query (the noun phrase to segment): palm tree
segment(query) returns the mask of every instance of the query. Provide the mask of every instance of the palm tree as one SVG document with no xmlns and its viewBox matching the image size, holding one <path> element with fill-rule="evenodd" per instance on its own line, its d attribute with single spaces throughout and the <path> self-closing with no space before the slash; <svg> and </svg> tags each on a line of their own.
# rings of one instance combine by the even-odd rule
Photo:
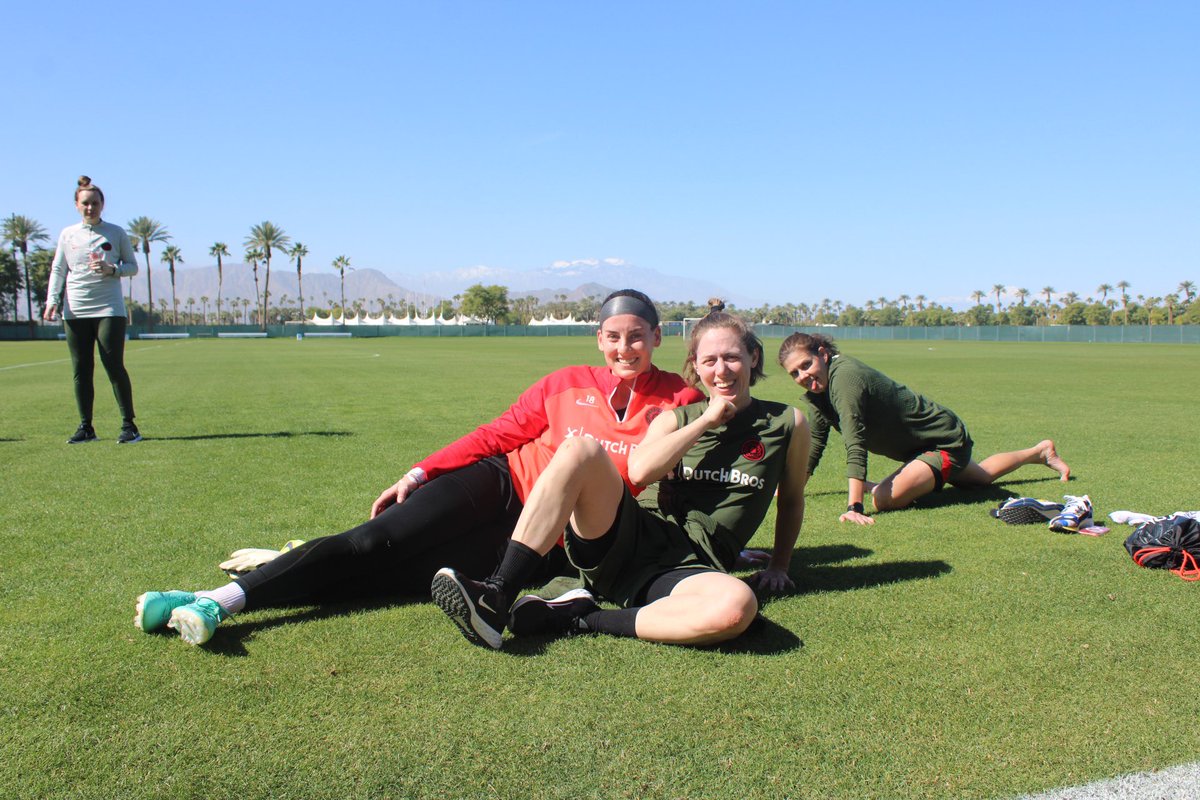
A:
<svg viewBox="0 0 1200 800">
<path fill-rule="evenodd" d="M 250 235 L 246 239 L 244 244 L 261 250 L 265 261 L 266 269 L 264 280 L 262 302 L 263 306 L 262 321 L 262 329 L 266 330 L 266 319 L 269 300 L 269 288 L 270 268 L 273 249 L 281 250 L 286 253 L 291 240 L 280 227 L 269 221 L 265 221 L 252 227 Z"/>
<path fill-rule="evenodd" d="M 1046 285 L 1041 291 L 1045 296 L 1046 320 L 1049 325 L 1051 308 L 1052 296 L 1055 292 L 1054 288 Z"/>
<path fill-rule="evenodd" d="M 180 248 L 175 245 L 168 245 L 164 247 L 161 260 L 169 265 L 169 269 L 172 293 L 173 325 L 178 325 L 175 273 L 175 264 L 184 262 L 181 253 Z"/>
<path fill-rule="evenodd" d="M 251 264 L 254 279 L 256 296 L 255 301 L 256 311 L 259 307 L 261 302 L 261 295 L 259 290 L 258 271 L 258 263 L 263 257 L 263 253 L 256 248 L 250 248 L 245 251 L 245 259 Z"/>
<path fill-rule="evenodd" d="M 196 300 L 192 297 L 188 297 L 186 301 L 187 309 L 187 314 L 188 324 L 194 324 L 194 307 Z"/>
<path fill-rule="evenodd" d="M 1000 295 L 1004 292 L 1005 288 L 1003 284 L 995 284 L 992 288 L 992 292 L 994 292 L 996 296 L 996 312 L 999 313 L 1000 311 Z"/>
<path fill-rule="evenodd" d="M 1182 281 L 1177 288 L 1177 292 L 1181 292 L 1185 295 L 1186 303 L 1190 304 L 1195 294 L 1196 286 L 1192 281 Z"/>
<path fill-rule="evenodd" d="M 1169 293 L 1165 295 L 1164 302 L 1168 317 L 1168 324 L 1173 325 L 1177 299 L 1175 295 Z"/>
<path fill-rule="evenodd" d="M 982 305 L 982 300 L 986 295 L 985 291 L 980 290 L 976 290 L 971 293 L 971 298 L 975 301 L 977 305 Z"/>
<path fill-rule="evenodd" d="M 243 298 L 241 302 L 243 309 L 243 324 L 248 324 L 249 321 L 248 316 L 248 309 L 250 305 L 249 299 Z M 257 300 L 255 304 L 257 308 Z"/>
<path fill-rule="evenodd" d="M 217 258 L 218 276 L 218 290 L 216 308 L 217 325 L 221 324 L 221 298 L 223 279 L 223 257 L 228 257 L 230 253 L 226 244 L 222 242 L 216 242 L 209 248 L 209 255 Z"/>
<path fill-rule="evenodd" d="M 27 309 L 31 339 L 36 325 L 32 307 L 32 285 L 30 280 L 28 248 L 31 243 L 48 240 L 49 236 L 41 225 L 31 218 L 13 213 L 5 219 L 3 227 L 3 236 L 11 245 L 15 259 L 17 251 L 21 253 L 26 293 Z M 14 301 L 14 317 L 16 305 Z"/>
<path fill-rule="evenodd" d="M 1074 292 L 1070 292 L 1063 296 L 1063 302 L 1067 305 L 1071 305 L 1079 301 L 1079 295 Z"/>
<path fill-rule="evenodd" d="M 1026 300 L 1030 294 L 1029 290 L 1024 288 L 1018 288 L 1015 293 L 1019 300 L 1020 305 L 1024 306 Z"/>
<path fill-rule="evenodd" d="M 339 255 L 332 263 L 333 268 L 339 272 L 341 287 L 341 314 L 344 322 L 346 315 L 345 292 L 344 282 L 345 280 L 345 271 L 350 268 L 350 259 L 344 255 Z"/>
<path fill-rule="evenodd" d="M 1122 280 L 1115 285 L 1121 290 L 1124 324 L 1128 325 L 1128 295 L 1126 291 L 1131 285 L 1129 282 Z"/>
<path fill-rule="evenodd" d="M 145 216 L 140 216 L 128 221 L 126 228 L 135 249 L 140 247 L 146 259 L 146 274 L 148 295 L 147 308 L 147 326 L 149 330 L 153 331 L 153 307 L 150 254 L 150 246 L 152 242 L 168 242 L 171 238 L 167 228 L 156 220 Z"/>
<path fill-rule="evenodd" d="M 300 320 L 301 326 L 303 326 L 305 317 L 304 310 L 304 300 L 302 284 L 302 258 L 308 255 L 308 249 L 301 242 L 295 242 L 288 254 L 295 261 L 299 291 L 299 300 Z"/>
<path fill-rule="evenodd" d="M 925 305 L 927 301 L 927 297 L 922 294 L 917 294 L 914 299 L 917 304 L 918 310 L 919 312 L 923 312 L 925 309 Z"/>
<path fill-rule="evenodd" d="M 1114 287 L 1111 285 L 1106 283 L 1102 283 L 1096 290 L 1097 292 L 1101 293 L 1102 297 L 1100 302 L 1104 304 L 1107 300 L 1107 296 L 1108 292 L 1112 291 Z"/>
<path fill-rule="evenodd" d="M 206 295 L 202 295 L 200 299 L 202 306 L 202 320 L 201 324 L 206 325 L 208 324 L 207 311 L 207 304 L 210 298 Z"/>
</svg>

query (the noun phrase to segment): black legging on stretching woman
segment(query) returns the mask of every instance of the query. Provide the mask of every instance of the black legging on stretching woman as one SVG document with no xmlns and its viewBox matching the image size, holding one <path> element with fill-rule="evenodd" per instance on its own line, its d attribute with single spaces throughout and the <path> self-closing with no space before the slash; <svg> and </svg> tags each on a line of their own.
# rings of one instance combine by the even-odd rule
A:
<svg viewBox="0 0 1200 800">
<path fill-rule="evenodd" d="M 235 580 L 246 594 L 246 608 L 303 604 L 367 596 L 428 595 L 431 580 L 437 569 L 450 565 L 459 570 L 487 574 L 497 565 L 523 506 L 515 491 L 505 456 L 495 456 L 435 478 L 411 494 L 403 503 L 393 505 L 371 520 L 340 534 L 314 539 Z M 572 573 L 561 548 L 553 548 L 535 581 L 539 585 L 555 575 Z"/>
<path fill-rule="evenodd" d="M 81 423 L 92 425 L 94 394 L 93 377 L 96 347 L 98 343 L 102 363 L 110 380 L 124 424 L 132 425 L 134 416 L 131 382 L 123 362 L 127 318 L 123 316 L 64 319 L 66 338 L 73 367 L 74 392 Z"/>
</svg>

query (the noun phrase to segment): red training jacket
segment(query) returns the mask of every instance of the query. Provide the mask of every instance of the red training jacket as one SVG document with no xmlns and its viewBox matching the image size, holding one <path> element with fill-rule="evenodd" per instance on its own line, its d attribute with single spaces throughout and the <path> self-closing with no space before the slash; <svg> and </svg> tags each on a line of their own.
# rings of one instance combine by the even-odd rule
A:
<svg viewBox="0 0 1200 800">
<path fill-rule="evenodd" d="M 641 491 L 628 480 L 628 455 L 645 436 L 649 423 L 662 411 L 703 400 L 703 395 L 674 373 L 665 372 L 655 367 L 637 378 L 624 420 L 619 420 L 609 401 L 620 382 L 606 367 L 572 366 L 554 371 L 529 387 L 505 413 L 415 464 L 431 479 L 494 455 L 506 454 L 518 496 L 524 503 L 530 490 L 562 441 L 581 435 L 598 440 L 608 453 L 634 495 Z"/>
</svg>

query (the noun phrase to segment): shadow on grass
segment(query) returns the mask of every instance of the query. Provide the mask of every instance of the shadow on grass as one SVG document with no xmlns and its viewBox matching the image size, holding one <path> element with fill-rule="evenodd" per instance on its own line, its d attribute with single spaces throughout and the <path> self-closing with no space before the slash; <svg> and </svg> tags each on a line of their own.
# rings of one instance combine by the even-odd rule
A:
<svg viewBox="0 0 1200 800">
<path fill-rule="evenodd" d="M 1028 479 L 1007 480 L 1002 484 L 995 484 L 984 487 L 975 487 L 965 488 L 949 486 L 944 491 L 930 494 L 918 499 L 910 509 L 925 509 L 976 504 L 985 501 L 992 501 L 998 505 L 1007 500 L 1024 495 L 1008 487 L 1019 487 L 1025 484 L 1037 484 L 1044 487 L 1037 492 L 1042 498 L 1053 501 L 1060 497 L 1061 488 L 1046 489 L 1045 485 L 1053 481 L 1056 487 L 1065 487 L 1061 482 L 1050 478 L 1041 479 L 1027 478 Z"/>
<path fill-rule="evenodd" d="M 805 565 L 793 571 L 792 577 L 798 587 L 792 596 L 837 591 L 854 591 L 894 583 L 936 577 L 952 572 L 952 567 L 943 560 L 928 561 L 899 561 L 877 564 L 838 566 L 819 566 Z"/>
<path fill-rule="evenodd" d="M 788 629 L 766 618 L 760 614 L 743 634 L 735 640 L 717 645 L 695 648 L 723 654 L 779 655 L 804 647 L 803 641 Z M 530 637 L 505 639 L 501 654 L 516 657 L 534 657 L 544 655 L 551 645 L 561 637 L 547 636 L 528 636 Z M 595 638 L 611 638 L 597 634 Z"/>
<path fill-rule="evenodd" d="M 350 431 L 303 431 L 299 432 L 285 431 L 277 431 L 275 432 L 205 434 L 178 436 L 145 436 L 143 440 L 170 441 L 187 441 L 219 439 L 266 438 L 287 438 L 312 436 L 321 437 L 345 437 L 355 435 Z"/>
<path fill-rule="evenodd" d="M 270 614 L 270 618 L 241 622 L 236 617 L 222 624 L 214 636 L 204 647 L 212 653 L 230 657 L 242 657 L 249 654 L 243 643 L 253 640 L 258 632 L 286 625 L 349 615 L 413 603 L 429 603 L 429 598 L 397 596 L 386 598 L 329 602 L 316 606 L 280 607 L 256 610 L 254 614 L 263 613 Z"/>
<path fill-rule="evenodd" d="M 715 652 L 726 654 L 771 655 L 781 655 L 804 647 L 804 642 L 792 631 L 759 614 L 746 631 L 736 639 L 711 648 Z"/>
</svg>

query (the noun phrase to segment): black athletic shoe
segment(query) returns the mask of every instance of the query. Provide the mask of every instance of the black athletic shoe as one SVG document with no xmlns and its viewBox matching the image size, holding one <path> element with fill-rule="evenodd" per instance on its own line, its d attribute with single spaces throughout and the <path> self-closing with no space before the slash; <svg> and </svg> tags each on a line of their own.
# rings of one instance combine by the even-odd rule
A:
<svg viewBox="0 0 1200 800">
<path fill-rule="evenodd" d="M 1014 498 L 1007 501 L 998 508 L 991 510 L 990 515 L 1009 524 L 1042 524 L 1052 519 L 1063 511 L 1064 505 L 1031 498 Z"/>
<path fill-rule="evenodd" d="M 508 616 L 508 605 L 501 592 L 491 584 L 468 579 L 451 568 L 442 568 L 435 574 L 431 586 L 432 599 L 459 627 L 464 636 L 474 644 L 485 645 L 500 650 L 503 632 Z"/>
<path fill-rule="evenodd" d="M 96 441 L 97 437 L 93 428 L 90 424 L 81 423 L 74 434 L 67 440 L 67 444 L 75 444 Z"/>
<path fill-rule="evenodd" d="M 117 440 L 117 444 L 124 444 L 135 443 L 141 441 L 142 437 L 136 426 L 131 423 L 123 426 L 120 434 Z"/>
<path fill-rule="evenodd" d="M 519 599 L 511 608 L 508 626 L 515 636 L 548 635 L 558 636 L 582 631 L 578 624 L 580 618 L 600 608 L 593 596 L 588 590 L 582 588 L 569 591 L 550 601 L 535 595 L 527 595 Z"/>
</svg>

